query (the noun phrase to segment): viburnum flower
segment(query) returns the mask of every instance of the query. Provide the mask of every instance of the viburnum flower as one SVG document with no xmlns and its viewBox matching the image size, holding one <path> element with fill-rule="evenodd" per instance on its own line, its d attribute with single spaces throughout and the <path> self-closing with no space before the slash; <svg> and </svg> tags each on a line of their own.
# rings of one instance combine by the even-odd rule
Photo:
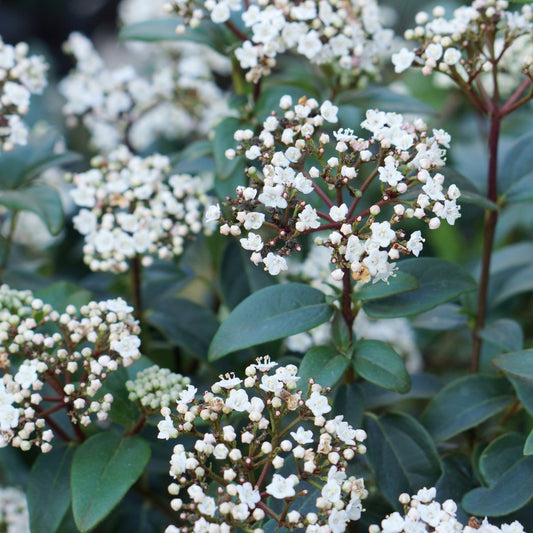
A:
<svg viewBox="0 0 533 533">
<path fill-rule="evenodd" d="M 209 200 L 206 191 L 208 186 L 203 179 L 186 174 L 169 175 L 170 162 L 166 156 L 157 154 L 144 158 L 132 154 L 124 145 L 103 158 L 95 157 L 92 161 L 92 169 L 86 172 L 67 176 L 76 186 L 70 193 L 77 205 L 83 208 L 73 219 L 75 228 L 85 236 L 84 259 L 92 270 L 123 272 L 128 269 L 128 261 L 135 257 L 142 257 L 144 265 L 150 265 L 153 254 L 162 259 L 179 256 L 183 251 L 186 240 L 204 229 L 202 222 L 203 211 Z"/>
<path fill-rule="evenodd" d="M 88 38 L 76 32 L 71 34 L 64 46 L 66 52 L 72 55 L 76 62 L 75 68 L 58 86 L 67 101 L 63 109 L 70 125 L 75 125 L 80 120 L 89 132 L 92 145 L 99 150 L 108 151 L 116 149 L 120 144 L 127 144 L 137 150 L 143 150 L 159 138 L 178 139 L 197 132 L 206 134 L 219 119 L 228 114 L 227 98 L 215 83 L 210 68 L 202 65 L 203 54 L 195 56 L 195 67 L 191 68 L 186 46 L 181 46 L 184 50 L 183 56 L 175 52 L 171 58 L 168 54 L 161 54 L 157 60 L 153 59 L 148 69 L 150 76 L 142 75 L 131 65 L 113 69 L 107 67 L 104 61 Z"/>
<path fill-rule="evenodd" d="M 446 10 L 441 6 L 434 7 L 431 15 L 425 12 L 418 13 L 415 20 L 418 26 L 405 32 L 406 39 L 421 42 L 420 48 L 410 51 L 404 48 L 391 57 L 396 72 L 401 72 L 412 66 L 421 67 L 425 76 L 435 71 L 450 77 L 482 112 L 490 112 L 493 95 L 512 95 L 508 106 L 502 110 L 506 114 L 529 99 L 531 94 L 523 94 L 533 81 L 533 6 L 528 3 L 522 6 L 521 11 L 509 11 L 507 0 L 474 0 L 470 6 L 462 6 L 456 9 L 450 18 L 446 17 Z"/>
<path fill-rule="evenodd" d="M 23 145 L 27 144 L 28 130 L 22 118 L 29 110 L 31 94 L 41 94 L 46 86 L 47 82 L 46 77 L 48 66 L 43 57 L 35 55 L 28 56 L 29 46 L 23 41 L 14 46 L 3 42 L 0 36 L 0 69 L 1 73 L 0 80 L 0 150 L 10 151 L 17 145 Z"/>
<path fill-rule="evenodd" d="M 270 0 L 262 2 L 254 1 L 244 3 L 239 0 L 215 0 L 201 4 L 188 0 L 171 0 L 166 7 L 167 11 L 177 13 L 186 25 L 196 28 L 204 17 L 209 17 L 213 23 L 226 25 L 243 43 L 235 51 L 235 56 L 242 68 L 247 71 L 246 76 L 247 80 L 255 83 L 262 77 L 269 74 L 276 63 L 277 56 L 287 51 L 302 55 L 312 63 L 320 65 L 331 65 L 337 72 L 357 77 L 376 76 L 380 59 L 390 48 L 393 38 L 393 31 L 382 27 L 379 9 L 376 0 L 307 0 L 298 4 Z M 236 27 L 230 19 L 238 12 L 245 32 Z M 180 33 L 186 31 L 185 26 L 181 25 L 176 29 Z"/>
<path fill-rule="evenodd" d="M 242 380 L 231 374 L 224 376 L 200 397 L 191 385 L 179 395 L 176 410 L 162 408 L 163 419 L 158 425 L 160 439 L 172 439 L 186 434 L 194 437 L 190 445 L 175 444 L 170 462 L 170 475 L 174 480 L 167 489 L 172 496 L 171 508 L 176 511 L 183 527 L 168 526 L 166 532 L 227 532 L 239 529 L 262 532 L 266 522 L 273 519 L 278 527 L 288 531 L 301 530 L 311 533 L 321 531 L 344 532 L 349 522 L 360 518 L 363 500 L 367 495 L 363 481 L 347 474 L 348 463 L 358 454 L 366 453 L 366 433 L 349 425 L 341 415 L 331 419 L 324 418 L 331 410 L 326 394 L 330 391 L 313 382 L 300 383 L 295 365 L 279 366 L 267 356 L 246 368 L 246 378 Z M 305 498 L 307 511 L 300 510 Z"/>
<path fill-rule="evenodd" d="M 406 533 L 414 531 L 442 531 L 464 533 L 524 533 L 524 528 L 517 520 L 511 524 L 503 524 L 499 527 L 489 523 L 487 518 L 475 525 L 463 525 L 456 519 L 457 503 L 450 499 L 446 500 L 442 504 L 436 501 L 436 488 L 424 488 L 419 490 L 417 494 L 413 496 L 406 494 L 400 495 L 399 500 L 404 508 L 403 516 L 398 512 L 394 512 L 381 521 L 381 527 L 377 525 L 370 526 L 369 533 Z"/>
<path fill-rule="evenodd" d="M 107 419 L 113 400 L 112 394 L 98 392 L 108 375 L 120 366 L 128 366 L 140 357 L 139 325 L 132 315 L 133 308 L 120 298 L 98 302 L 92 301 L 78 309 L 70 304 L 62 314 L 28 291 L 17 291 L 2 284 L 0 291 L 0 446 L 12 445 L 25 451 L 36 445 L 44 453 L 51 449 L 50 442 L 55 434 L 64 440 L 70 440 L 69 435 L 54 421 L 52 414 L 64 408 L 75 432 L 81 432 L 81 427 L 89 425 L 94 415 L 99 421 Z M 52 396 L 42 390 L 45 384 L 51 388 Z"/>
<path fill-rule="evenodd" d="M 236 198 L 229 198 L 225 205 L 231 206 L 231 214 L 226 217 L 218 205 L 209 209 L 209 220 L 219 217 L 221 234 L 240 235 L 241 246 L 252 252 L 251 259 L 256 265 L 262 263 L 269 274 L 276 275 L 289 267 L 285 257 L 302 250 L 300 236 L 321 231 L 314 243 L 328 248 L 330 262 L 334 267 L 332 274 L 334 280 L 342 280 L 348 272 L 357 280 L 387 281 L 394 272 L 397 258 L 406 254 L 420 255 L 424 240 L 419 229 L 408 235 L 400 226 L 403 219 L 414 218 L 422 220 L 432 229 L 438 228 L 442 219 L 452 225 L 460 215 L 460 209 L 456 202 L 461 193 L 455 185 L 445 186 L 443 175 L 438 172 L 443 166 L 450 136 L 442 130 L 430 130 L 420 118 L 409 122 L 401 114 L 369 110 L 360 126 L 371 134 L 360 138 L 353 130 L 341 129 L 328 133 L 326 123 L 337 123 L 337 108 L 329 101 L 319 104 L 316 100 L 303 97 L 294 105 L 289 95 L 280 100 L 281 113 L 275 112 L 264 122 L 262 130 L 256 134 L 251 130 L 236 130 L 235 135 L 238 147 L 227 154 L 231 159 L 242 153 L 250 162 L 247 172 L 249 185 L 236 187 Z M 379 198 L 363 208 L 359 208 L 361 197 L 377 193 L 369 190 L 379 185 Z M 335 199 L 330 198 L 329 191 L 335 191 Z"/>
</svg>

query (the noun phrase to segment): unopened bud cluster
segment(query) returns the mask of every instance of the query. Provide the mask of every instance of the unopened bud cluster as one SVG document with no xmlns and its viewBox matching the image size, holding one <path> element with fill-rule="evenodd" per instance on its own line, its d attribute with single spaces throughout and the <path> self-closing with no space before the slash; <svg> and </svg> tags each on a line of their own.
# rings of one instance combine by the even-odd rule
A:
<svg viewBox="0 0 533 533">
<path fill-rule="evenodd" d="M 126 387 L 129 393 L 129 400 L 136 403 L 142 412 L 148 415 L 156 414 L 160 412 L 161 408 L 170 406 L 174 403 L 180 392 L 186 389 L 190 383 L 190 378 L 172 372 L 167 368 L 161 368 L 157 365 L 153 365 L 138 373 L 133 381 L 130 380 L 126 382 Z"/>
<path fill-rule="evenodd" d="M 202 218 L 205 205 L 210 202 L 206 193 L 207 185 L 203 179 L 186 174 L 169 174 L 170 162 L 168 157 L 157 154 L 144 158 L 132 154 L 124 145 L 104 157 L 96 157 L 91 161 L 92 169 L 86 172 L 68 176 L 76 186 L 70 193 L 77 205 L 83 208 L 73 219 L 75 228 L 85 236 L 84 260 L 93 271 L 125 272 L 128 268 L 128 261 L 137 256 L 142 257 L 144 266 L 151 264 L 154 255 L 164 260 L 181 255 L 187 239 L 203 230 Z"/>
<path fill-rule="evenodd" d="M 108 67 L 89 39 L 78 33 L 72 33 L 64 46 L 65 50 L 74 57 L 77 66 L 58 86 L 67 101 L 63 109 L 70 125 L 76 125 L 79 119 L 89 131 L 92 145 L 99 150 L 108 151 L 113 150 L 123 143 L 128 143 L 137 150 L 142 150 L 161 137 L 176 139 L 199 131 L 204 132 L 209 131 L 214 121 L 227 112 L 224 95 L 214 82 L 210 71 L 206 68 L 192 69 L 174 58 L 152 64 L 151 75 L 141 74 L 131 65 L 113 69 Z"/>
<path fill-rule="evenodd" d="M 286 256 L 302 250 L 299 235 L 324 231 L 329 232 L 315 241 L 331 250 L 332 278 L 339 281 L 349 271 L 356 280 L 386 280 L 394 273 L 395 261 L 403 254 L 420 255 L 424 240 L 419 229 L 408 235 L 403 229 L 395 227 L 406 218 L 416 218 L 425 221 L 432 230 L 438 228 L 442 219 L 452 225 L 460 215 L 456 200 L 461 194 L 455 185 L 444 188 L 444 176 L 436 171 L 443 167 L 451 136 L 442 130 L 429 131 L 423 120 L 408 121 L 401 114 L 369 110 L 360 126 L 372 133 L 368 138 L 359 137 L 351 130 L 340 129 L 331 135 L 325 131 L 325 123 L 337 123 L 338 108 L 326 100 L 321 106 L 316 100 L 303 97 L 294 106 L 290 96 L 283 96 L 280 102 L 282 113 L 273 112 L 265 121 L 258 136 L 250 129 L 236 131 L 237 150 L 229 150 L 226 155 L 230 158 L 243 154 L 250 164 L 247 170 L 250 185 L 237 188 L 236 197 L 227 201 L 231 208 L 231 216 L 224 217 L 220 206 L 211 206 L 206 212 L 206 221 L 220 220 L 220 233 L 240 236 L 241 247 L 252 252 L 251 261 L 263 265 L 270 274 L 275 275 L 288 268 Z M 358 208 L 359 202 L 374 181 L 379 184 L 380 196 L 370 207 Z"/>
<path fill-rule="evenodd" d="M 172 509 L 176 511 L 183 527 L 169 526 L 165 532 L 228 533 L 239 529 L 261 533 L 267 521 L 274 519 L 277 528 L 287 531 L 299 530 L 309 533 L 340 533 L 345 531 L 348 523 L 359 519 L 362 511 L 362 501 L 367 494 L 362 480 L 347 475 L 347 465 L 358 454 L 364 454 L 366 434 L 362 429 L 354 429 L 341 415 L 327 419 L 332 409 L 327 397 L 328 390 L 313 382 L 300 384 L 295 365 L 279 366 L 267 356 L 247 367 L 245 380 L 228 373 L 198 398 L 197 389 L 191 385 L 179 395 L 175 411 L 165 407 L 160 413 L 165 417 L 158 425 L 160 439 L 168 439 L 190 434 L 196 439 L 192 445 L 176 444 L 170 462 L 170 475 L 175 480 L 169 487 Z M 307 510 L 299 512 L 304 502 Z"/>
<path fill-rule="evenodd" d="M 435 501 L 436 495 L 436 488 L 424 488 L 419 490 L 417 494 L 413 496 L 406 494 L 400 495 L 399 500 L 404 508 L 404 513 L 395 512 L 385 518 L 381 523 L 381 527 L 377 525 L 370 526 L 369 533 L 411 533 L 415 531 L 425 532 L 432 531 L 447 533 L 524 533 L 524 528 L 517 520 L 511 524 L 502 524 L 500 527 L 490 524 L 486 517 L 483 521 L 472 518 L 468 525 L 463 525 L 456 519 L 457 505 L 453 500 L 449 499 L 441 503 Z"/>
<path fill-rule="evenodd" d="M 165 7 L 183 18 L 186 25 L 196 28 L 204 17 L 209 16 L 212 22 L 231 24 L 230 18 L 239 12 L 245 33 L 239 33 L 243 44 L 234 51 L 242 69 L 247 70 L 246 79 L 254 83 L 269 73 L 276 64 L 277 56 L 288 51 L 305 56 L 310 62 L 320 65 L 331 65 L 336 71 L 358 77 L 365 75 L 377 76 L 379 59 L 390 49 L 393 38 L 393 32 L 382 27 L 379 9 L 376 0 L 306 0 L 298 3 L 274 0 L 243 2 L 239 0 L 210 0 L 201 4 L 193 1 L 173 0 Z M 178 33 L 186 31 L 185 26 L 177 26 Z"/>
<path fill-rule="evenodd" d="M 19 489 L 12 487 L 0 487 L 0 531 L 4 531 L 8 533 L 30 533 L 29 514 L 27 506 L 27 502 L 25 494 Z"/>
<path fill-rule="evenodd" d="M 41 94 L 46 85 L 46 75 L 48 67 L 42 56 L 33 55 L 28 57 L 29 47 L 25 42 L 20 42 L 14 46 L 4 43 L 0 36 L 0 150 L 10 151 L 17 145 L 23 145 L 27 144 L 28 130 L 26 125 L 21 118 L 29 112 L 31 94 Z"/>
<path fill-rule="evenodd" d="M 35 445 L 43 452 L 49 451 L 54 433 L 47 421 L 53 421 L 53 413 L 64 409 L 71 423 L 78 426 L 88 426 L 95 415 L 98 420 L 106 420 L 114 397 L 110 394 L 103 395 L 99 391 L 108 375 L 121 365 L 128 366 L 140 356 L 139 326 L 130 313 L 134 310 L 120 298 L 99 302 L 91 302 L 78 309 L 70 304 L 62 314 L 34 296 L 30 291 L 16 291 L 2 284 L 0 293 L 0 446 L 12 445 L 26 451 Z"/>
<path fill-rule="evenodd" d="M 456 9 L 451 18 L 446 18 L 445 9 L 441 6 L 434 7 L 431 17 L 427 12 L 419 12 L 416 18 L 417 27 L 406 32 L 406 39 L 419 41 L 423 45 L 417 50 L 411 51 L 405 48 L 391 57 L 397 73 L 402 72 L 412 65 L 420 67 L 426 76 L 435 70 L 450 76 L 461 88 L 467 90 L 475 79 L 481 75 L 485 84 L 494 87 L 493 71 L 497 72 L 499 92 L 509 92 L 518 86 L 516 80 L 525 75 L 533 79 L 533 8 L 531 4 L 523 5 L 521 11 L 508 11 L 508 2 L 504 0 L 474 0 L 470 6 L 463 6 Z"/>
</svg>

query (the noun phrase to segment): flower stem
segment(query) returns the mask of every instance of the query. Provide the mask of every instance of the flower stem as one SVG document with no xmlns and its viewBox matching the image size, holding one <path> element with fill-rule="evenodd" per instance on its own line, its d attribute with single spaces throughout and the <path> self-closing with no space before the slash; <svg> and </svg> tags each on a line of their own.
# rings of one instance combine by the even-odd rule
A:
<svg viewBox="0 0 533 533">
<path fill-rule="evenodd" d="M 134 308 L 134 315 L 137 320 L 141 320 L 143 310 L 142 309 L 141 283 L 142 279 L 142 267 L 140 255 L 136 255 L 131 262 L 131 280 L 132 288 L 131 286 Z"/>
</svg>

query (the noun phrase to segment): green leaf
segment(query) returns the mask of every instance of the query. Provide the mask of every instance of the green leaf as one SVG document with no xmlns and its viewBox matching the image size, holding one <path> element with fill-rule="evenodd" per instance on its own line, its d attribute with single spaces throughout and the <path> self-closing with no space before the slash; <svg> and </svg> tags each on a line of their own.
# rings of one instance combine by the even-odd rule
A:
<svg viewBox="0 0 533 533">
<path fill-rule="evenodd" d="M 309 378 L 313 378 L 315 382 L 324 387 L 333 387 L 342 376 L 349 364 L 349 360 L 335 349 L 328 346 L 318 346 L 310 349 L 305 355 L 300 364 L 298 374 L 301 378 L 298 383 L 299 387 L 305 392 L 307 383 Z"/>
<path fill-rule="evenodd" d="M 221 53 L 225 52 L 226 50 L 235 40 L 230 32 L 222 25 L 211 24 L 208 20 L 204 21 L 196 28 L 187 27 L 184 33 L 180 34 L 176 34 L 176 29 L 181 21 L 177 18 L 162 18 L 158 19 L 148 20 L 132 24 L 122 28 L 119 33 L 119 40 L 131 40 L 147 42 L 174 41 L 189 41 L 208 46 Z"/>
<path fill-rule="evenodd" d="M 333 412 L 334 416 L 343 415 L 344 418 L 352 427 L 357 428 L 361 427 L 363 419 L 363 414 L 365 407 L 364 400 L 360 385 L 355 383 L 350 384 L 340 383 L 336 388 L 333 404 Z M 347 410 L 346 406 L 350 406 Z"/>
<path fill-rule="evenodd" d="M 85 305 L 91 301 L 92 297 L 90 292 L 75 284 L 70 282 L 56 282 L 35 292 L 35 297 L 39 298 L 45 303 L 49 304 L 57 311 L 61 313 L 65 310 L 68 305 L 73 305 L 79 309 L 81 306 Z"/>
<path fill-rule="evenodd" d="M 61 230 L 63 226 L 64 218 L 62 203 L 59 193 L 54 189 L 44 184 L 38 183 L 33 183 L 29 185 L 15 190 L 8 190 L 0 191 L 0 204 L 13 211 L 29 211 L 35 213 L 45 224 L 52 235 L 58 234 Z"/>
<path fill-rule="evenodd" d="M 414 418 L 402 413 L 392 413 L 378 417 L 372 414 L 365 416 L 366 428 L 369 443 L 367 456 L 371 466 L 376 474 L 377 482 L 381 492 L 392 505 L 397 505 L 398 495 L 404 492 L 415 494 L 420 488 L 433 486 L 441 475 L 442 471 L 438 455 L 431 438 L 426 431 Z"/>
<path fill-rule="evenodd" d="M 233 352 L 259 344 L 289 336 L 309 330 L 325 322 L 331 317 L 333 310 L 325 301 L 325 296 L 321 291 L 300 283 L 288 283 L 264 288 L 254 293 L 239 304 L 231 313 L 221 325 L 214 338 L 209 349 L 208 359 L 213 361 Z"/>
<path fill-rule="evenodd" d="M 68 446 L 54 446 L 50 452 L 38 456 L 32 468 L 29 478 L 26 493 L 30 518 L 30 525 L 32 533 L 54 533 L 58 528 L 70 505 L 71 500 L 70 483 L 70 472 L 72 460 L 76 447 L 72 445 Z"/>
<path fill-rule="evenodd" d="M 498 211 L 501 208 L 496 203 L 491 201 L 477 188 L 476 183 L 470 180 L 467 175 L 461 173 L 452 167 L 446 167 L 441 170 L 441 173 L 445 176 L 447 183 L 454 183 L 461 190 L 460 203 L 468 203 L 480 206 L 485 209 L 494 210 Z"/>
<path fill-rule="evenodd" d="M 407 393 L 402 394 L 381 388 L 369 382 L 364 382 L 360 383 L 360 388 L 363 394 L 365 407 L 370 410 L 389 405 L 394 405 L 401 401 L 417 399 L 425 400 L 432 399 L 442 388 L 442 381 L 438 378 L 430 374 L 410 374 L 411 384 L 411 388 Z"/>
<path fill-rule="evenodd" d="M 507 352 L 512 352 L 520 350 L 523 348 L 524 336 L 521 326 L 516 321 L 509 319 L 499 319 L 490 323 L 481 330 L 480 337 L 484 340 Z"/>
<path fill-rule="evenodd" d="M 331 333 L 333 342 L 337 349 L 341 352 L 345 354 L 348 352 L 351 347 L 352 343 L 352 337 L 351 332 L 347 325 L 345 320 L 340 311 L 335 311 L 333 319 L 331 325 Z"/>
<path fill-rule="evenodd" d="M 533 429 L 529 434 L 524 445 L 523 452 L 524 455 L 528 455 L 529 456 L 533 455 Z"/>
<path fill-rule="evenodd" d="M 499 516 L 506 515 L 521 508 L 533 497 L 533 457 L 523 455 L 524 438 L 516 434 L 510 433 L 502 436 L 491 443 L 482 453 L 480 459 L 480 469 L 489 486 L 477 488 L 467 493 L 462 500 L 462 504 L 466 511 L 473 514 L 483 516 Z"/>
<path fill-rule="evenodd" d="M 498 192 L 500 193 L 509 191 L 512 185 L 525 175 L 530 173 L 533 166 L 533 152 L 531 148 L 533 141 L 533 133 L 529 133 L 519 138 L 514 144 L 509 147 L 500 167 L 498 184 L 502 187 Z"/>
<path fill-rule="evenodd" d="M 397 392 L 402 393 L 407 393 L 412 385 L 403 360 L 394 350 L 389 344 L 378 340 L 362 339 L 355 344 L 354 349 L 353 367 L 359 375 L 368 381 L 380 387 Z"/>
<path fill-rule="evenodd" d="M 528 265 L 507 277 L 498 289 L 493 305 L 497 305 L 514 296 L 520 294 L 533 291 L 533 265 Z"/>
<path fill-rule="evenodd" d="M 411 324 L 414 328 L 439 331 L 454 329 L 459 329 L 459 328 L 467 325 L 468 317 L 462 311 L 462 307 L 456 304 L 444 304 L 418 315 L 413 319 Z"/>
<path fill-rule="evenodd" d="M 362 90 L 348 90 L 337 95 L 334 101 L 335 105 L 345 104 L 354 105 L 363 109 L 367 109 L 378 108 L 383 111 L 391 111 L 403 113 L 425 113 L 430 114 L 435 113 L 435 110 L 423 102 L 412 97 L 392 91 L 386 87 L 376 86 L 374 85 Z"/>
<path fill-rule="evenodd" d="M 422 422 L 437 442 L 446 440 L 460 433 L 465 430 L 476 426 L 504 409 L 514 401 L 514 396 L 507 383 L 504 379 L 481 375 L 471 375 L 454 380 L 440 391 L 427 407 L 422 417 Z"/>
<path fill-rule="evenodd" d="M 141 437 L 129 437 L 123 438 L 113 433 L 109 432 L 94 435 L 84 442 L 75 452 L 72 466 L 71 481 L 73 514 L 77 526 L 82 533 L 90 530 L 103 520 L 122 499 L 126 493 L 143 472 L 150 457 L 150 447 Z"/>
<path fill-rule="evenodd" d="M 389 297 L 366 302 L 363 307 L 366 313 L 373 318 L 389 318 L 415 315 L 434 308 L 457 297 L 461 294 L 476 289 L 476 284 L 472 277 L 460 266 L 435 258 L 415 258 L 402 261 L 399 265 L 400 271 L 412 276 L 417 280 L 419 285 L 418 289 Z"/>
<path fill-rule="evenodd" d="M 249 256 L 237 242 L 231 242 L 225 249 L 220 268 L 220 285 L 221 291 L 224 301 L 231 310 L 252 293 L 265 287 L 272 285 L 277 281 L 263 269 L 256 266 L 249 260 Z"/>
<path fill-rule="evenodd" d="M 529 242 L 522 242 L 506 246 L 496 251 L 495 251 L 491 259 L 490 271 L 492 275 L 508 271 L 507 270 L 530 265 L 533 261 L 533 243 Z"/>
<path fill-rule="evenodd" d="M 172 343 L 203 359 L 207 357 L 209 345 L 218 328 L 219 324 L 215 316 L 207 309 L 189 300 L 181 298 L 167 298 L 157 302 L 156 307 L 146 313 L 146 320 L 157 329 Z"/>
<path fill-rule="evenodd" d="M 361 286 L 355 293 L 355 299 L 362 301 L 367 301 L 379 299 L 401 294 L 418 289 L 419 285 L 416 278 L 406 272 L 398 271 L 395 276 L 390 278 L 388 282 L 380 281 L 376 283 L 367 283 Z"/>
</svg>

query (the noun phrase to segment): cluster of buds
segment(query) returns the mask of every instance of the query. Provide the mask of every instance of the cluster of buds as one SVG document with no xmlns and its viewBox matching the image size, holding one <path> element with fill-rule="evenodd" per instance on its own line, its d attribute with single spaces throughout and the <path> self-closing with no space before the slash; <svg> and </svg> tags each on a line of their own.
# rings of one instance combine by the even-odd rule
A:
<svg viewBox="0 0 533 533">
<path fill-rule="evenodd" d="M 404 509 L 404 515 L 398 512 L 393 513 L 385 518 L 381 523 L 381 527 L 377 525 L 370 526 L 369 533 L 404 533 L 416 531 L 424 532 L 435 531 L 446 533 L 524 533 L 524 528 L 517 520 L 511 524 L 503 524 L 499 527 L 489 523 L 486 518 L 482 521 L 472 517 L 467 525 L 463 525 L 456 519 L 457 505 L 453 500 L 449 499 L 442 503 L 435 501 L 436 493 L 436 488 L 422 488 L 414 497 L 404 493 L 398 498 Z"/>
<path fill-rule="evenodd" d="M 176 480 L 168 488 L 172 497 L 171 506 L 185 525 L 181 527 L 169 526 L 165 532 L 226 533 L 239 529 L 261 533 L 268 520 L 274 520 L 276 527 L 285 530 L 304 530 L 308 533 L 342 533 L 350 521 L 359 520 L 362 510 L 362 501 L 367 494 L 362 480 L 347 475 L 347 465 L 358 454 L 365 454 L 366 432 L 354 428 L 341 416 L 326 418 L 332 409 L 326 395 L 329 390 L 312 381 L 299 387 L 295 365 L 279 366 L 267 356 L 246 368 L 244 381 L 231 373 L 224 376 L 198 399 L 196 387 L 190 386 L 179 395 L 175 412 L 166 407 L 160 412 L 165 418 L 158 424 L 159 438 L 168 439 L 187 434 L 196 438 L 190 449 L 181 444 L 175 445 L 170 463 L 170 476 Z"/>
<path fill-rule="evenodd" d="M 275 0 L 242 2 L 238 0 L 210 0 L 201 6 L 195 1 L 174 0 L 166 5 L 166 9 L 182 17 L 185 24 L 195 28 L 206 15 L 216 24 L 224 23 L 242 40 L 242 45 L 235 50 L 235 55 L 242 68 L 247 71 L 246 77 L 248 81 L 257 82 L 261 77 L 269 74 L 276 63 L 276 57 L 287 51 L 305 56 L 312 64 L 330 65 L 340 72 L 358 77 L 365 75 L 376 76 L 379 59 L 389 51 L 393 38 L 393 32 L 382 27 L 379 9 L 376 0 L 306 0 L 297 4 Z M 232 12 L 238 12 L 246 33 L 235 27 L 231 21 Z M 177 28 L 178 33 L 186 31 L 183 25 Z"/>
<path fill-rule="evenodd" d="M 30 533 L 29 515 L 26 497 L 24 493 L 18 489 L 13 487 L 2 487 L 0 490 L 0 530 L 9 533 Z"/>
<path fill-rule="evenodd" d="M 471 6 L 462 6 L 455 10 L 452 18 L 447 20 L 445 10 L 441 5 L 433 9 L 433 19 L 427 12 L 419 12 L 416 18 L 417 27 L 406 31 L 405 38 L 421 42 L 421 47 L 413 51 L 404 48 L 391 57 L 397 73 L 401 72 L 412 66 L 420 67 L 425 75 L 438 71 L 448 76 L 477 103 L 478 107 L 482 109 L 487 106 L 490 99 L 483 91 L 498 91 L 498 94 L 510 93 L 517 88 L 516 80 L 524 76 L 526 85 L 533 81 L 533 8 L 531 4 L 527 4 L 522 7 L 521 12 L 507 11 L 508 2 L 504 0 L 474 0 Z M 481 79 L 483 87 L 479 88 L 479 94 L 474 88 L 474 81 Z M 520 93 L 527 87 L 523 86 Z"/>
<path fill-rule="evenodd" d="M 139 256 L 145 266 L 151 264 L 154 254 L 162 260 L 181 255 L 187 238 L 203 231 L 202 219 L 204 207 L 210 202 L 206 192 L 208 186 L 203 179 L 186 174 L 169 175 L 170 163 L 168 157 L 157 154 L 144 158 L 133 155 L 124 145 L 105 157 L 96 157 L 91 161 L 92 169 L 86 172 L 67 176 L 76 185 L 71 194 L 76 204 L 82 208 L 73 220 L 75 228 L 85 236 L 84 260 L 93 271 L 125 272 L 128 268 L 128 261 Z"/>
<path fill-rule="evenodd" d="M 24 41 L 14 46 L 4 43 L 0 36 L 0 150 L 11 150 L 16 145 L 23 145 L 27 144 L 28 130 L 26 125 L 21 118 L 28 113 L 29 109 L 31 94 L 41 94 L 46 85 L 46 75 L 48 67 L 42 56 L 28 56 L 29 47 Z"/>
<path fill-rule="evenodd" d="M 107 67 L 89 39 L 78 33 L 72 33 L 64 46 L 65 50 L 73 56 L 77 67 L 58 85 L 67 102 L 63 109 L 70 125 L 76 125 L 79 119 L 89 131 L 92 145 L 99 150 L 109 151 L 126 142 L 137 150 L 143 150 L 160 137 L 172 139 L 181 138 L 198 131 L 209 131 L 213 123 L 227 113 L 226 101 L 222 92 L 214 82 L 211 72 L 206 68 L 192 68 L 182 59 L 157 62 L 151 76 L 140 75 L 131 65 L 113 69 Z"/>
<path fill-rule="evenodd" d="M 89 425 L 93 416 L 100 420 L 106 420 L 114 396 L 98 392 L 107 376 L 121 365 L 129 367 L 140 355 L 139 326 L 131 314 L 133 310 L 121 298 L 99 302 L 91 302 L 78 309 L 70 304 L 63 313 L 58 312 L 28 291 L 16 291 L 3 284 L 0 289 L 0 443 L 3 447 L 9 444 L 27 450 L 34 446 L 47 453 L 51 448 L 50 442 L 55 434 L 68 441 L 69 437 L 51 415 L 64 409 L 75 431 L 81 431 L 80 427 Z"/>
<path fill-rule="evenodd" d="M 442 130 L 433 130 L 431 134 L 423 120 L 408 121 L 400 114 L 368 110 L 361 127 L 371 132 L 370 138 L 357 137 L 352 130 L 333 131 L 333 140 L 323 127 L 325 123 L 336 123 L 338 108 L 326 100 L 321 106 L 316 100 L 303 97 L 294 106 L 290 96 L 283 96 L 280 102 L 281 114 L 274 112 L 266 119 L 258 136 L 251 130 L 238 130 L 234 137 L 239 143 L 236 151 L 231 149 L 225 154 L 230 158 L 243 154 L 252 163 L 247 169 L 250 185 L 237 187 L 236 198 L 228 198 L 227 202 L 231 207 L 231 215 L 225 218 L 219 205 L 211 206 L 206 212 L 206 221 L 220 220 L 220 233 L 235 235 L 246 234 L 240 239 L 241 247 L 252 252 L 251 261 L 263 265 L 270 274 L 275 275 L 288 268 L 285 257 L 302 249 L 298 236 L 328 230 L 326 237 L 316 237 L 315 242 L 329 249 L 333 280 L 342 280 L 349 272 L 355 280 L 386 280 L 394 273 L 395 261 L 402 254 L 420 255 L 424 240 L 419 229 L 408 236 L 402 228 L 393 228 L 407 218 L 424 220 L 432 230 L 438 228 L 442 218 L 452 225 L 460 215 L 456 201 L 461 193 L 454 184 L 444 190 L 444 176 L 436 171 L 443 167 L 450 136 Z M 376 194 L 374 183 L 378 181 L 380 198 L 368 207 L 361 208 L 359 202 L 366 195 Z M 335 199 L 330 199 L 329 191 L 335 191 Z M 325 210 L 316 209 L 321 203 Z"/>
<path fill-rule="evenodd" d="M 129 400 L 137 404 L 140 410 L 148 416 L 158 414 L 163 407 L 168 407 L 175 402 L 175 398 L 190 385 L 190 378 L 172 372 L 166 368 L 161 368 L 157 365 L 153 365 L 138 373 L 134 381 L 126 381 L 126 387 L 129 393 Z"/>
</svg>

